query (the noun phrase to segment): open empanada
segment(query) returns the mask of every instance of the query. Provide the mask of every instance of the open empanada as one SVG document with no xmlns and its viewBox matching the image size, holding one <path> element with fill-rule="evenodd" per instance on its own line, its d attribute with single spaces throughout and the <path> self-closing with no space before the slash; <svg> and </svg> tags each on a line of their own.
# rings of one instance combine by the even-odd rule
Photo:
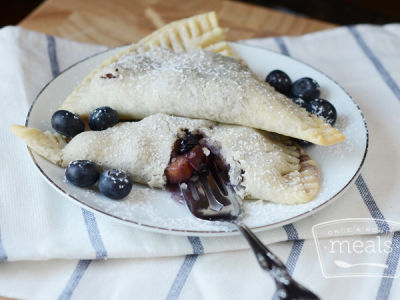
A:
<svg viewBox="0 0 400 300">
<path fill-rule="evenodd" d="M 225 125 L 203 120 L 195 120 L 159 114 L 155 114 L 137 122 L 123 122 L 104 131 L 88 131 L 78 134 L 66 145 L 60 145 L 56 139 L 52 139 L 38 130 L 15 125 L 12 128 L 13 132 L 20 137 L 39 154 L 63 167 L 73 160 L 84 159 L 92 160 L 105 168 L 119 168 L 128 172 L 134 181 L 158 188 L 165 188 L 175 174 L 169 172 L 183 154 L 177 153 L 177 142 L 184 140 L 190 134 L 198 136 L 197 143 L 190 151 L 200 153 L 201 159 L 217 159 L 223 164 L 228 175 L 230 183 L 236 187 L 237 191 L 243 198 L 268 200 L 279 203 L 292 204 L 308 202 L 314 198 L 319 189 L 319 173 L 315 163 L 305 153 L 301 148 L 293 144 L 291 139 L 250 128 L 232 125 Z M 190 160 L 190 165 L 195 171 L 200 165 L 198 159 L 195 167 Z M 190 157 L 192 152 L 188 152 L 185 157 Z M 51 148 L 49 144 L 52 140 L 54 144 Z M 45 147 L 41 146 L 45 142 Z"/>
</svg>

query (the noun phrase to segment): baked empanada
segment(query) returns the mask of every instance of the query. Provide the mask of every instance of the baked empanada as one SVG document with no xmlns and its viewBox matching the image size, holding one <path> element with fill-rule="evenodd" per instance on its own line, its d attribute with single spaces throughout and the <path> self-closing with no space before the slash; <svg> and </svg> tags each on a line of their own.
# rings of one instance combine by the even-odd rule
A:
<svg viewBox="0 0 400 300">
<path fill-rule="evenodd" d="M 315 162 L 310 159 L 301 148 L 297 146 L 288 138 L 247 127 L 220 124 L 209 121 L 176 117 L 163 114 L 154 114 L 138 122 L 123 122 L 104 131 L 88 131 L 78 134 L 67 145 L 36 129 L 13 125 L 12 131 L 26 142 L 32 149 L 52 162 L 64 167 L 73 160 L 84 159 L 92 160 L 105 168 L 119 168 L 128 172 L 134 181 L 158 188 L 165 188 L 168 183 L 173 181 L 171 176 L 182 169 L 174 169 L 174 173 L 169 172 L 182 156 L 188 158 L 193 172 L 201 166 L 200 160 L 217 159 L 223 163 L 231 184 L 235 186 L 241 198 L 259 199 L 288 204 L 304 203 L 313 199 L 319 190 L 319 173 Z M 196 144 L 186 155 L 178 152 L 177 145 L 189 135 L 197 135 Z M 191 153 L 200 153 L 198 158 L 191 157 Z"/>
<path fill-rule="evenodd" d="M 86 117 L 94 109 L 101 106 L 109 106 L 118 111 L 122 118 L 131 119 L 140 119 L 155 113 L 164 113 L 172 115 L 211 120 L 223 123 L 242 125 L 301 139 L 320 145 L 330 145 L 343 140 L 345 136 L 336 129 L 292 102 L 292 101 L 265 82 L 256 77 L 247 66 L 235 59 L 207 51 L 199 50 L 178 53 L 165 48 L 155 47 L 143 52 L 129 53 L 121 57 L 115 62 L 99 70 L 88 83 L 72 93 L 60 107 Z"/>
</svg>

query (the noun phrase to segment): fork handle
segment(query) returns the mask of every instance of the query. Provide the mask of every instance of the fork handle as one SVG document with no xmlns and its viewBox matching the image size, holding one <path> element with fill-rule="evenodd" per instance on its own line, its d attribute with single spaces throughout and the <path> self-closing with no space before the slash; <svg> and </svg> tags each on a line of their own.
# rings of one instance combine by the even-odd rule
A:
<svg viewBox="0 0 400 300">
<path fill-rule="evenodd" d="M 319 299 L 319 297 L 295 281 L 290 275 L 282 261 L 266 247 L 250 229 L 245 225 L 243 223 L 235 222 L 235 224 L 246 239 L 251 247 L 261 268 L 272 276 L 275 281 L 277 288 L 277 295 L 279 299 Z"/>
</svg>

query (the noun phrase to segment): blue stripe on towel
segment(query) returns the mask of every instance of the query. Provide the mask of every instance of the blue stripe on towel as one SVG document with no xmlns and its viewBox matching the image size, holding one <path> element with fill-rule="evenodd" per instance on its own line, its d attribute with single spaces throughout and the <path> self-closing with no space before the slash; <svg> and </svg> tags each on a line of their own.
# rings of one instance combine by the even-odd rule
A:
<svg viewBox="0 0 400 300">
<path fill-rule="evenodd" d="M 377 294 L 376 299 L 388 299 L 389 297 L 393 281 L 393 277 L 395 276 L 397 268 L 400 255 L 400 232 L 398 231 L 393 234 L 391 247 L 392 251 L 388 255 L 386 262 L 388 268 L 384 270 L 383 276 L 387 277 L 382 277 L 379 288 Z"/>
<path fill-rule="evenodd" d="M 283 226 L 283 228 L 285 231 L 289 240 L 293 241 L 293 244 L 287 259 L 286 264 L 285 264 L 288 271 L 292 276 L 301 252 L 304 245 L 304 239 L 299 239 L 297 230 L 296 229 L 293 224 L 288 224 Z M 277 294 L 275 291 L 272 297 L 273 300 L 277 300 L 278 299 Z"/>
<path fill-rule="evenodd" d="M 357 30 L 355 26 L 351 26 L 347 28 L 349 31 L 355 39 L 357 43 L 364 53 L 373 64 L 381 76 L 382 78 L 398 99 L 399 101 L 400 99 L 400 89 L 399 87 L 393 79 L 389 72 L 386 69 L 381 62 L 369 47 L 364 40 L 360 34 Z"/>
<path fill-rule="evenodd" d="M 50 64 L 51 68 L 52 76 L 55 77 L 59 74 L 59 67 L 56 50 L 56 45 L 55 38 L 52 36 L 46 35 L 47 41 L 47 45 L 48 55 L 50 60 Z"/>
<path fill-rule="evenodd" d="M 398 99 L 400 100 L 400 89 L 384 66 L 372 51 L 367 45 L 355 27 L 347 27 L 364 53 L 371 61 L 382 78 Z M 389 232 L 390 228 L 383 215 L 377 205 L 362 176 L 360 175 L 356 180 L 356 185 L 362 198 L 370 212 L 371 216 L 375 219 L 378 229 L 382 233 Z M 392 240 L 392 247 L 393 251 L 389 254 L 387 259 L 388 269 L 385 270 L 384 275 L 394 275 L 397 267 L 400 254 L 400 234 L 396 232 Z M 387 299 L 390 293 L 393 279 L 383 277 L 381 283 L 377 296 L 377 299 Z M 291 261 L 296 262 L 304 242 L 298 245 L 293 244 L 288 260 L 287 265 L 289 272 L 292 267 L 294 271 L 295 264 L 289 263 Z M 290 55 L 286 45 L 281 37 L 275 39 L 282 53 L 286 55 Z M 292 224 L 284 226 L 284 227 L 289 239 L 295 239 L 296 235 Z"/>
<path fill-rule="evenodd" d="M 96 254 L 96 259 L 102 259 L 107 257 L 107 252 L 104 246 L 98 227 L 95 217 L 93 213 L 82 208 L 81 210 L 85 223 L 88 234 L 92 245 L 95 250 Z M 86 270 L 92 261 L 93 260 L 80 260 L 77 265 L 59 298 L 63 300 L 70 299 L 73 293 L 80 281 Z"/>
<path fill-rule="evenodd" d="M 96 259 L 99 259 L 107 257 L 107 252 L 104 246 L 97 224 L 96 219 L 93 213 L 86 210 L 82 209 L 83 216 L 91 243 L 96 252 Z M 47 43 L 47 48 L 53 77 L 57 76 L 60 72 L 59 67 L 56 49 L 56 39 L 52 36 L 46 35 Z"/>
<path fill-rule="evenodd" d="M 296 264 L 301 252 L 302 248 L 304 244 L 304 240 L 299 240 L 297 231 L 293 224 L 290 224 L 283 226 L 284 231 L 285 230 L 288 237 L 288 240 L 292 240 L 294 241 L 290 252 L 286 263 L 287 268 L 290 274 L 293 274 Z"/>
<path fill-rule="evenodd" d="M 193 254 L 186 256 L 181 266 L 167 295 L 166 300 L 173 300 L 178 299 L 185 283 L 186 283 L 188 277 L 199 255 L 204 254 L 204 248 L 199 237 L 188 237 L 189 242 L 190 242 L 193 249 Z"/>
<path fill-rule="evenodd" d="M 350 33 L 352 34 L 360 48 L 369 59 L 381 76 L 384 81 L 398 99 L 400 100 L 400 89 L 378 58 L 368 46 L 355 26 L 348 27 Z M 358 188 L 363 199 L 374 218 L 383 220 L 377 223 L 378 228 L 380 232 L 389 232 L 389 226 L 386 221 L 384 221 L 384 217 L 382 213 L 378 208 L 361 175 L 356 180 L 357 189 Z M 400 256 L 400 232 L 395 232 L 392 239 L 392 251 L 389 253 L 386 261 L 388 268 L 384 271 L 383 276 L 394 276 L 397 268 Z M 386 277 L 382 277 L 376 299 L 388 299 L 390 294 L 393 278 Z"/>
<path fill-rule="evenodd" d="M 290 56 L 290 54 L 286 45 L 282 37 L 277 37 L 276 36 L 275 41 L 277 44 L 282 54 L 287 55 L 285 56 Z"/>
<path fill-rule="evenodd" d="M 355 182 L 357 188 L 362 198 L 370 212 L 371 215 L 374 219 L 378 228 L 379 232 L 383 233 L 388 232 L 390 231 L 389 224 L 386 222 L 384 217 L 382 213 L 378 207 L 363 178 L 362 175 L 359 175 Z"/>
<path fill-rule="evenodd" d="M 304 244 L 304 240 L 303 239 L 299 239 L 297 230 L 296 229 L 293 224 L 289 224 L 284 226 L 283 225 L 284 231 L 285 230 L 288 237 L 288 240 L 293 240 L 293 244 L 288 257 L 286 264 L 286 266 L 290 274 L 293 274 L 295 268 L 299 257 L 301 253 Z"/>
<path fill-rule="evenodd" d="M 290 274 L 293 274 L 299 257 L 301 253 L 304 244 L 304 240 L 299 239 L 297 231 L 293 224 L 288 224 L 282 227 L 286 232 L 288 239 L 294 241 L 287 260 L 286 266 Z M 277 37 L 274 39 L 277 44 L 282 54 L 290 56 L 290 53 L 287 46 L 282 37 Z"/>
<path fill-rule="evenodd" d="M 286 262 L 286 266 L 289 273 L 293 274 L 298 260 L 304 245 L 304 239 L 299 239 L 297 231 L 293 224 L 288 224 L 283 226 L 283 228 L 287 234 L 288 240 L 293 240 L 293 244 Z M 276 37 L 274 39 L 278 46 L 282 54 L 287 56 L 291 56 L 287 46 L 282 37 Z M 277 299 L 276 291 L 271 299 Z"/>
<path fill-rule="evenodd" d="M 389 232 L 389 227 L 388 223 L 384 219 L 384 217 L 382 213 L 379 209 L 361 175 L 356 179 L 356 185 L 363 199 L 376 223 L 378 228 L 380 232 Z M 356 40 L 362 49 L 371 60 L 374 64 L 386 82 L 400 99 L 400 90 L 394 82 L 390 75 L 384 68 L 377 58 L 367 46 L 359 34 L 354 27 L 349 27 L 350 32 L 353 34 Z M 288 49 L 282 37 L 276 37 L 275 40 L 280 49 L 283 54 L 290 56 Z M 289 236 L 288 234 L 289 239 L 291 239 Z"/>
<path fill-rule="evenodd" d="M 59 300 L 66 300 L 70 299 L 73 293 L 80 281 L 83 275 L 89 266 L 92 261 L 93 260 L 80 260 L 74 270 L 59 298 Z"/>
<path fill-rule="evenodd" d="M 189 236 L 188 239 L 191 244 L 191 245 L 193 249 L 193 254 L 203 254 L 204 252 L 204 247 L 199 237 L 195 237 Z"/>
<path fill-rule="evenodd" d="M 86 210 L 82 209 L 83 216 L 91 243 L 96 252 L 96 259 L 104 258 L 107 257 L 107 252 L 104 246 L 97 224 L 96 219 L 93 213 Z M 65 287 L 59 299 L 70 299 L 73 292 L 79 283 L 83 275 L 90 264 L 93 260 L 80 260 Z M 58 75 L 60 71 L 59 66 L 56 49 L 56 42 L 53 36 L 46 35 L 48 55 L 49 57 L 52 75 L 54 77 Z"/>
<path fill-rule="evenodd" d="M 1 234 L 1 230 L 0 233 L 0 261 L 5 261 L 9 258 L 8 257 L 5 251 L 2 241 Z"/>
<path fill-rule="evenodd" d="M 93 213 L 89 211 L 82 208 L 82 213 L 86 226 L 90 241 L 96 253 L 96 259 L 103 259 L 107 257 L 107 250 L 106 250 L 101 237 L 98 227 L 96 219 Z"/>
<path fill-rule="evenodd" d="M 293 224 L 286 224 L 288 225 L 284 225 L 283 228 L 287 234 L 288 240 L 298 240 L 298 233 L 296 229 Z"/>
<path fill-rule="evenodd" d="M 286 265 L 288 272 L 292 275 L 294 271 L 298 260 L 302 250 L 304 244 L 304 240 L 302 239 L 298 240 L 293 241 L 293 244 L 288 257 L 287 262 L 286 260 Z"/>
</svg>

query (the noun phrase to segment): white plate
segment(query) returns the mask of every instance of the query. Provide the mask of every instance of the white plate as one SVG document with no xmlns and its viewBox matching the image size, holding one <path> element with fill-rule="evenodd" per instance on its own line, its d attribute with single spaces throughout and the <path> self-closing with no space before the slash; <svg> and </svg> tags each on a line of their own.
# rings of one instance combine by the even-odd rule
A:
<svg viewBox="0 0 400 300">
<path fill-rule="evenodd" d="M 316 199 L 306 204 L 290 206 L 280 205 L 262 201 L 246 201 L 244 208 L 246 212 L 245 222 L 254 230 L 266 230 L 289 223 L 312 214 L 338 197 L 357 175 L 365 159 L 368 143 L 368 133 L 365 121 L 359 107 L 339 85 L 319 71 L 305 64 L 283 55 L 262 49 L 232 42 L 232 46 L 256 74 L 264 78 L 272 69 L 282 69 L 294 80 L 305 76 L 313 78 L 320 83 L 322 91 L 322 97 L 327 99 L 333 103 L 337 110 L 338 118 L 336 125 L 346 136 L 346 141 L 330 147 L 312 146 L 306 149 L 309 154 L 319 165 L 322 175 L 322 181 L 321 190 Z M 53 187 L 70 199 L 88 209 L 102 213 L 131 225 L 154 231 L 175 234 L 211 236 L 220 235 L 229 235 L 238 233 L 230 226 L 221 226 L 195 219 L 190 214 L 185 206 L 173 199 L 170 192 L 153 189 L 140 185 L 135 185 L 127 198 L 121 201 L 113 201 L 102 196 L 96 190 L 80 189 L 64 181 L 64 169 L 57 167 L 36 154 L 31 153 L 34 162 L 41 173 Z M 45 86 L 33 103 L 27 117 L 26 126 L 47 130 L 51 129 L 50 120 L 52 115 L 66 97 L 89 72 L 110 56 L 122 50 L 122 48 L 115 48 L 88 58 L 70 67 Z"/>
</svg>

